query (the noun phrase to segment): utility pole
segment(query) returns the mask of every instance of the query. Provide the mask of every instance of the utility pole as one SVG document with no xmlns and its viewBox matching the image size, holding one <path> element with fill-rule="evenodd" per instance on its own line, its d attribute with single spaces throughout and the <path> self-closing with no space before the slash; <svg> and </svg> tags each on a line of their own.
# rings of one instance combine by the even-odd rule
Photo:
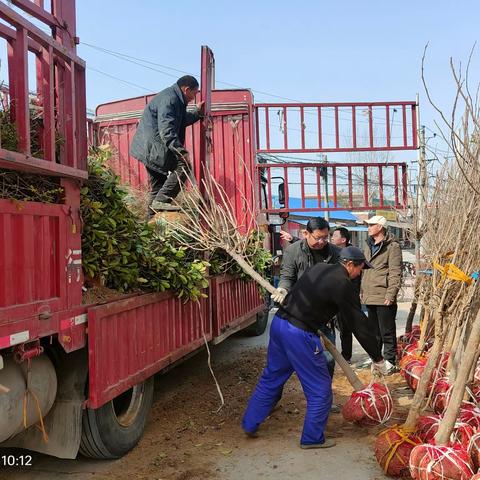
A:
<svg viewBox="0 0 480 480">
<path fill-rule="evenodd" d="M 417 198 L 417 223 L 416 228 L 417 232 L 416 245 L 416 265 L 418 272 L 420 268 L 420 262 L 423 251 L 422 244 L 422 240 L 425 217 L 425 211 L 427 199 L 427 171 L 425 131 L 425 126 L 420 125 L 419 100 L 418 93 L 417 95 L 417 125 L 419 126 L 418 135 L 418 142 L 419 146 L 418 153 L 418 158 L 419 170 L 418 174 L 416 198 Z"/>
<path fill-rule="evenodd" d="M 324 166 L 326 167 L 322 167 L 321 172 L 321 176 L 324 182 L 324 200 L 325 208 L 328 210 L 325 210 L 324 217 L 328 222 L 329 220 L 329 212 L 328 207 L 329 209 L 328 196 L 328 167 Z M 324 164 L 328 163 L 327 155 L 323 154 L 322 156 L 321 154 L 322 161 Z"/>
<path fill-rule="evenodd" d="M 415 242 L 416 272 L 418 276 L 421 268 L 421 260 L 423 252 L 422 243 L 425 215 L 425 209 L 427 201 L 427 178 L 426 159 L 425 126 L 420 126 L 419 100 L 419 96 L 417 93 L 416 106 L 416 114 L 418 130 L 417 132 L 418 138 L 418 162 L 419 166 L 416 193 L 416 207 L 417 214 L 414 219 L 416 223 L 415 228 L 416 237 Z M 414 318 L 416 312 L 418 300 L 417 294 L 415 294 L 410 308 L 405 327 L 405 333 L 411 332 Z"/>
</svg>

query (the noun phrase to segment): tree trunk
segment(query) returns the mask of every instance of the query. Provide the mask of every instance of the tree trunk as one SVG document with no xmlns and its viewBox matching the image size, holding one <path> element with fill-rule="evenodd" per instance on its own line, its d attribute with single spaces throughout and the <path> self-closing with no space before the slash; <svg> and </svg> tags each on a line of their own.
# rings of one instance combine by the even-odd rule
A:
<svg viewBox="0 0 480 480">
<path fill-rule="evenodd" d="M 406 333 L 410 333 L 412 330 L 413 322 L 417 308 L 417 303 L 416 298 L 411 304 L 410 310 L 406 321 L 405 332 Z"/>
<path fill-rule="evenodd" d="M 428 308 L 424 308 L 423 310 L 424 315 L 423 315 L 420 339 L 419 338 L 417 352 L 420 353 L 423 351 L 425 345 L 427 333 L 430 327 L 431 322 L 432 320 L 432 316 L 431 316 Z"/>
<path fill-rule="evenodd" d="M 336 348 L 332 342 L 319 330 L 318 333 L 322 339 L 326 349 L 331 353 L 335 360 L 343 370 L 349 382 L 356 391 L 363 389 L 365 386 L 355 373 L 351 367 Z"/>
<path fill-rule="evenodd" d="M 450 354 L 449 360 L 447 364 L 447 370 L 449 373 L 449 377 L 452 384 L 455 382 L 457 375 L 459 365 L 463 356 L 465 344 L 465 337 L 467 325 L 466 321 L 462 326 L 457 328 L 455 333 L 455 337 L 453 342 L 449 350 Z"/>
<path fill-rule="evenodd" d="M 480 343 L 480 310 L 479 310 L 474 321 L 467 344 L 461 364 L 458 370 L 457 378 L 453 387 L 451 397 L 438 431 L 434 438 L 437 445 L 446 445 L 453 430 L 464 395 L 466 386 L 471 369 L 476 357 L 478 347 Z"/>
<path fill-rule="evenodd" d="M 427 392 L 429 383 L 442 347 L 442 340 L 438 337 L 436 337 L 432 348 L 429 354 L 427 363 L 421 376 L 411 404 L 407 418 L 404 424 L 404 429 L 411 430 L 415 429 L 417 421 L 423 406 Z"/>
</svg>

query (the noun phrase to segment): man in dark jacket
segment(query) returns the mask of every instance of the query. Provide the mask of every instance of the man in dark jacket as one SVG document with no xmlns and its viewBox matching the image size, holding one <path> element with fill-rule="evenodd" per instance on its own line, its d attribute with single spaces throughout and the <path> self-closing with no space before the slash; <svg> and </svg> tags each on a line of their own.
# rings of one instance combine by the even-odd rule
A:
<svg viewBox="0 0 480 480">
<path fill-rule="evenodd" d="M 361 250 L 355 247 L 347 247 L 340 254 L 340 263 L 333 265 L 318 263 L 304 273 L 298 280 L 287 295 L 272 322 L 267 357 L 267 365 L 251 397 L 243 418 L 242 427 L 247 435 L 255 436 L 260 424 L 269 416 L 275 405 L 281 398 L 284 384 L 295 371 L 297 375 L 307 400 L 307 408 L 302 436 L 300 442 L 301 448 L 324 448 L 334 446 L 335 442 L 324 437 L 324 430 L 327 422 L 332 399 L 332 384 L 324 355 L 322 355 L 323 347 L 317 333 L 333 316 L 340 312 L 345 318 L 349 319 L 351 329 L 362 346 L 371 357 L 374 363 L 373 369 L 383 373 L 385 366 L 376 337 L 371 335 L 368 318 L 362 312 L 358 296 L 355 291 L 351 280 L 361 273 L 362 268 L 370 268 Z"/>
<path fill-rule="evenodd" d="M 184 147 L 186 127 L 200 120 L 203 103 L 198 105 L 196 111 L 187 113 L 187 104 L 195 98 L 199 87 L 198 81 L 194 77 L 187 75 L 180 78 L 176 83 L 157 94 L 145 108 L 130 147 L 130 154 L 144 164 L 148 173 L 151 185 L 150 209 L 154 211 L 163 210 L 179 210 L 176 206 L 172 205 L 172 201 L 177 195 L 191 168 L 188 151 Z"/>
<path fill-rule="evenodd" d="M 329 223 L 322 217 L 314 217 L 309 219 L 306 228 L 304 238 L 290 245 L 285 249 L 282 261 L 279 285 L 276 293 L 271 297 L 274 301 L 281 303 L 287 294 L 308 268 L 318 263 L 325 263 L 334 264 L 338 262 L 340 249 L 329 242 Z M 335 344 L 335 331 L 331 322 L 322 324 L 322 332 Z M 335 361 L 329 352 L 325 352 L 328 364 L 329 372 L 333 378 Z"/>
<path fill-rule="evenodd" d="M 340 332 L 341 348 L 341 355 L 351 364 L 351 360 L 353 347 L 353 339 L 351 330 L 349 328 L 349 324 L 348 319 L 343 318 L 340 313 L 337 317 L 338 327 Z M 342 249 L 349 246 L 352 246 L 350 233 L 348 229 L 344 227 L 337 227 L 333 232 L 331 239 L 331 242 L 339 248 Z M 360 276 L 351 281 L 352 282 L 357 293 L 360 296 Z"/>
</svg>

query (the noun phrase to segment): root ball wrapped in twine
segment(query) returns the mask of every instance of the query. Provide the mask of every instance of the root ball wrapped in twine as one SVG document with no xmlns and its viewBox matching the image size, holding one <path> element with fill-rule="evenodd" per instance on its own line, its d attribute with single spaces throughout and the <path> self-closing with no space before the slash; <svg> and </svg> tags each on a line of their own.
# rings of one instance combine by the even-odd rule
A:
<svg viewBox="0 0 480 480">
<path fill-rule="evenodd" d="M 423 442 L 414 432 L 406 430 L 397 424 L 379 433 L 375 445 L 375 455 L 379 464 L 387 475 L 395 477 L 409 477 L 409 460 L 411 452 L 415 446 L 419 445 Z"/>
<path fill-rule="evenodd" d="M 409 387 L 414 391 L 416 391 L 421 376 L 425 368 L 426 364 L 426 358 L 418 358 L 413 360 L 412 360 L 405 365 L 402 373 Z"/>
<path fill-rule="evenodd" d="M 377 383 L 371 383 L 364 389 L 354 392 L 348 401 L 344 405 L 342 409 L 342 414 L 345 420 L 365 426 L 382 424 L 388 421 L 392 415 L 393 407 L 392 399 L 388 388 L 385 384 Z"/>
<path fill-rule="evenodd" d="M 424 444 L 415 447 L 412 451 L 410 457 L 409 466 L 411 475 L 414 480 L 470 480 L 474 473 L 472 461 L 466 449 L 458 447 L 438 446 L 428 444 Z"/>
</svg>

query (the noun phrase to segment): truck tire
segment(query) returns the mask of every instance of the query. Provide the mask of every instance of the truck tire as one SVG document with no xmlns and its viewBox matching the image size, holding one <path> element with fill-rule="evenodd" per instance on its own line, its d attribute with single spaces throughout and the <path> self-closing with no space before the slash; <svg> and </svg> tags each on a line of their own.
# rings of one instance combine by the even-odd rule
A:
<svg viewBox="0 0 480 480">
<path fill-rule="evenodd" d="M 87 409 L 83 411 L 82 426 L 82 435 L 80 447 L 80 453 L 87 457 L 99 459 L 113 459 L 120 458 L 137 445 L 143 433 L 149 412 L 153 403 L 154 381 L 153 376 L 146 381 L 135 386 L 104 405 L 98 409 Z"/>
<path fill-rule="evenodd" d="M 260 312 L 256 314 L 256 321 L 252 324 L 246 329 L 246 333 L 251 336 L 258 336 L 262 335 L 265 331 L 268 323 L 269 310 L 266 308 Z"/>
</svg>

